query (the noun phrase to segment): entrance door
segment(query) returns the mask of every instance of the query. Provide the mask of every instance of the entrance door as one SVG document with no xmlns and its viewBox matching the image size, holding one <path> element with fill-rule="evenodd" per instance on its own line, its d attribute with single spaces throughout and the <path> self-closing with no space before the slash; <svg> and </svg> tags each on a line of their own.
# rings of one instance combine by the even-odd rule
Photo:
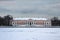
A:
<svg viewBox="0 0 60 40">
<path fill-rule="evenodd" d="M 31 26 L 33 25 L 33 22 L 28 22 L 28 25 Z"/>
</svg>

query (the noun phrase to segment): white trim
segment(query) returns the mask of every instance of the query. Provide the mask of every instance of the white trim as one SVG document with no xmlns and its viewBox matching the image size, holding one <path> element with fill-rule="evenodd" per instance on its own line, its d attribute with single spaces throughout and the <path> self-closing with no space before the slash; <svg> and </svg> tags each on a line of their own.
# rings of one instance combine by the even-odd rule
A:
<svg viewBox="0 0 60 40">
<path fill-rule="evenodd" d="M 28 19 L 37 20 L 49 20 L 46 18 L 13 18 L 13 20 L 30 20 Z"/>
</svg>

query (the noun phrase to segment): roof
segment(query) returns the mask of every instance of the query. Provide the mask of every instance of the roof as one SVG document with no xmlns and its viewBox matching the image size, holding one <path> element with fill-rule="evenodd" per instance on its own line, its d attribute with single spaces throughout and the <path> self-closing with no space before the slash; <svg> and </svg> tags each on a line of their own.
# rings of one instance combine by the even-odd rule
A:
<svg viewBox="0 0 60 40">
<path fill-rule="evenodd" d="M 37 20 L 47 20 L 47 18 L 13 18 L 13 20 L 30 20 L 28 19 Z"/>
</svg>

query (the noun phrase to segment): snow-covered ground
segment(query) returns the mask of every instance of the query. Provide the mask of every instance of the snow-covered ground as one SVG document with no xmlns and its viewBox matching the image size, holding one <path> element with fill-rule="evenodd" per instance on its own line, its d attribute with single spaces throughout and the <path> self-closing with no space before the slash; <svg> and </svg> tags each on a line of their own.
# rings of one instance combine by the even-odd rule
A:
<svg viewBox="0 0 60 40">
<path fill-rule="evenodd" d="M 60 40 L 60 28 L 0 28 L 0 40 Z"/>
</svg>

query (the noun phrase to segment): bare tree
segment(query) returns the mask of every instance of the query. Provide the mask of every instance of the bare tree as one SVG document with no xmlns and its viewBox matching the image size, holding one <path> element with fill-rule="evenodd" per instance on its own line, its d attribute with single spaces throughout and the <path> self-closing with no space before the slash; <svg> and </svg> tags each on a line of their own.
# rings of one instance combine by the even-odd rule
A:
<svg viewBox="0 0 60 40">
<path fill-rule="evenodd" d="M 54 17 L 50 20 L 54 21 L 55 20 L 59 20 L 58 17 Z"/>
<path fill-rule="evenodd" d="M 12 24 L 13 17 L 10 15 L 6 15 L 8 16 L 4 16 L 5 21 L 7 26 L 13 25 Z"/>
</svg>

